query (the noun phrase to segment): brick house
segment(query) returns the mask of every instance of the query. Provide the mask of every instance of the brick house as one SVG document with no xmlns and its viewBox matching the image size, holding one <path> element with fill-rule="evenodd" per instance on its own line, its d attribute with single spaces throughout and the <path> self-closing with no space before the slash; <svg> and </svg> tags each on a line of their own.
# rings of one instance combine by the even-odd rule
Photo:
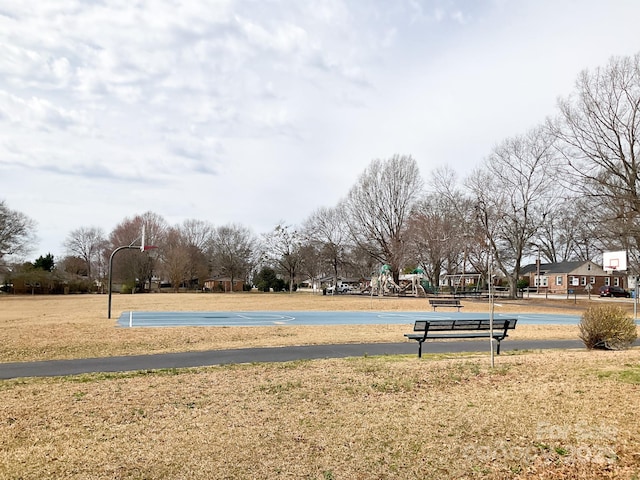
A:
<svg viewBox="0 0 640 480">
<path fill-rule="evenodd" d="M 204 284 L 204 288 L 206 291 L 219 292 L 242 292 L 244 287 L 244 280 L 240 279 L 233 279 L 233 286 L 231 283 L 231 278 L 227 277 L 217 277 L 215 278 L 205 280 Z"/>
<path fill-rule="evenodd" d="M 569 261 L 556 263 L 540 263 L 538 268 L 538 263 L 530 264 L 521 269 L 521 279 L 528 279 L 530 288 L 538 288 L 541 293 L 567 294 L 570 289 L 576 293 L 586 294 L 590 288 L 592 294 L 598 294 L 600 287 L 606 285 L 618 286 L 625 289 L 629 287 L 626 272 L 607 273 L 598 263 L 590 261 Z"/>
</svg>

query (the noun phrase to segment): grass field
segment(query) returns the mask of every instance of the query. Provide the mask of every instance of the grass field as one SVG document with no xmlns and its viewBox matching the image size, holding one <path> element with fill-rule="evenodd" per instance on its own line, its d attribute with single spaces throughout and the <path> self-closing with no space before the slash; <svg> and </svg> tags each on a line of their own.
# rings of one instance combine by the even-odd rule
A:
<svg viewBox="0 0 640 480">
<path fill-rule="evenodd" d="M 137 329 L 115 328 L 116 321 L 122 311 L 241 311 L 288 310 L 330 310 L 418 311 L 431 310 L 426 299 L 406 298 L 374 298 L 358 296 L 327 296 L 307 294 L 174 294 L 114 295 L 112 303 L 112 320 L 107 319 L 107 295 L 61 296 L 0 296 L 0 322 L 4 339 L 0 347 L 0 362 L 77 358 L 259 346 L 274 346 L 353 342 L 395 342 L 404 340 L 403 334 L 411 329 L 411 325 L 286 326 L 280 327 L 194 327 L 158 329 Z M 577 313 L 582 307 L 571 302 L 557 301 L 540 305 L 534 302 L 525 304 L 504 302 L 497 309 L 500 313 L 553 311 L 561 313 Z M 519 325 L 511 338 L 577 338 L 578 328 L 564 326 L 547 327 Z M 487 302 L 465 302 L 464 311 L 487 312 Z"/>
<path fill-rule="evenodd" d="M 212 478 L 363 479 L 522 478 L 551 479 L 640 478 L 640 348 L 617 352 L 579 350 L 518 352 L 497 357 L 495 368 L 490 369 L 487 354 L 370 357 L 143 372 L 0 381 L 0 479 L 68 478 L 73 479 L 208 479 Z M 0 323 L 2 330 L 1 362 L 266 345 L 282 345 L 352 341 L 402 341 L 406 326 L 378 326 L 118 329 L 114 319 L 124 310 L 425 310 L 425 299 L 374 299 L 301 295 L 115 295 L 112 321 L 106 319 L 106 296 L 28 297 L 0 297 Z M 577 313 L 586 305 L 561 302 L 502 304 L 500 311 Z M 576 338 L 577 328 L 562 326 L 551 328 L 521 325 L 512 338 Z M 486 304 L 468 302 L 464 311 L 486 311 Z"/>
</svg>

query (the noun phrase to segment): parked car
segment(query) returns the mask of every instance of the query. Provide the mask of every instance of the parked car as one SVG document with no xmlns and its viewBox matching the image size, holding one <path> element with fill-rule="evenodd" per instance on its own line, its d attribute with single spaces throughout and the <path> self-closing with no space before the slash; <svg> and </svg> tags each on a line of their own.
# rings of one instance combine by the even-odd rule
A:
<svg viewBox="0 0 640 480">
<path fill-rule="evenodd" d="M 351 286 L 347 284 L 341 283 L 343 284 L 338 284 L 337 288 L 337 290 L 335 286 L 331 286 L 327 287 L 326 291 L 328 294 L 339 293 L 347 293 L 351 292 Z"/>
<path fill-rule="evenodd" d="M 624 297 L 629 298 L 630 294 L 629 292 L 620 287 L 612 286 L 602 286 L 599 291 L 600 297 Z"/>
</svg>

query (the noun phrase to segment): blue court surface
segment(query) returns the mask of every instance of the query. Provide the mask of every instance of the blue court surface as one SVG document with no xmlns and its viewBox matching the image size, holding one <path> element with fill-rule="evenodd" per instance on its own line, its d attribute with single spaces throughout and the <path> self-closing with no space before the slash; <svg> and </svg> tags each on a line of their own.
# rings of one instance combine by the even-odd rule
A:
<svg viewBox="0 0 640 480">
<path fill-rule="evenodd" d="M 416 320 L 423 319 L 429 320 L 442 319 L 488 318 L 490 314 L 484 313 L 403 312 L 336 311 L 298 311 L 276 312 L 255 311 L 249 312 L 224 312 L 220 311 L 202 312 L 159 312 L 126 311 L 121 314 L 118 320 L 118 327 L 159 327 L 204 326 L 230 327 L 235 326 L 274 326 L 297 325 L 342 325 L 397 324 L 413 325 Z M 537 314 L 502 314 L 496 313 L 494 318 L 517 318 L 519 324 L 572 325 L 578 324 L 580 320 L 579 315 Z"/>
</svg>

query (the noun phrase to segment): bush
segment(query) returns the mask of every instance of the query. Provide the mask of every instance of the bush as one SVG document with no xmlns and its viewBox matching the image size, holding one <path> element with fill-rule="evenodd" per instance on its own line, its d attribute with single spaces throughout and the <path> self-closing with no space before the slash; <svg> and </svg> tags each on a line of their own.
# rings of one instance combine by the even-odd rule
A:
<svg viewBox="0 0 640 480">
<path fill-rule="evenodd" d="M 620 306 L 606 305 L 599 305 L 588 308 L 583 314 L 579 327 L 580 332 L 579 336 L 588 349 L 609 349 L 614 350 L 627 348 L 637 339 L 637 332 L 634 320 Z"/>
</svg>

